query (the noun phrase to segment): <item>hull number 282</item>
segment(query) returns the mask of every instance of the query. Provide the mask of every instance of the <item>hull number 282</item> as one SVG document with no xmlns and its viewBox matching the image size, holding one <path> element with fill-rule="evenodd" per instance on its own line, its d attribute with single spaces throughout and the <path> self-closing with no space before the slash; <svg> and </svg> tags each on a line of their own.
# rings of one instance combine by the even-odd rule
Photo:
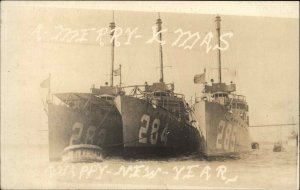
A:
<svg viewBox="0 0 300 190">
<path fill-rule="evenodd" d="M 92 126 L 88 126 L 86 130 L 84 130 L 84 125 L 80 122 L 75 122 L 72 128 L 72 134 L 69 143 L 69 145 L 82 144 L 86 144 L 101 145 L 104 143 L 106 134 L 106 129 L 102 129 L 98 130 L 98 133 L 96 133 L 96 127 L 91 125 Z M 98 140 L 97 142 L 94 140 Z"/>
</svg>

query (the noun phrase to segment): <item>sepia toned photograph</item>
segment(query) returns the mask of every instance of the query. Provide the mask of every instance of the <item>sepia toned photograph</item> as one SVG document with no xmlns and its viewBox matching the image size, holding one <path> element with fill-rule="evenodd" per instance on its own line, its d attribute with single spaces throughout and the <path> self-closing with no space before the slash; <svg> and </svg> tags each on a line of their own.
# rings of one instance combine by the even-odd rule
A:
<svg viewBox="0 0 300 190">
<path fill-rule="evenodd" d="M 134 1 L 128 2 L 90 1 L 6 2 L 1 2 L 1 189 L 210 189 L 299 190 L 299 2 L 150 2 Z"/>
</svg>

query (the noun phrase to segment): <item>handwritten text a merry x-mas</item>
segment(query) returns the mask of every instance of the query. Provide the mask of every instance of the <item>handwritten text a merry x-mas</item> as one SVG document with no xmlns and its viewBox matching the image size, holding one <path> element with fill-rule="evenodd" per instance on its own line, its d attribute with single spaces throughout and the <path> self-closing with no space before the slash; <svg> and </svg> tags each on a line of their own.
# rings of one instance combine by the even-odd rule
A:
<svg viewBox="0 0 300 190">
<path fill-rule="evenodd" d="M 100 46 L 104 46 L 105 44 L 103 39 L 111 34 L 110 43 L 114 41 L 116 47 L 123 45 L 131 45 L 134 40 L 140 39 L 143 37 L 138 32 L 138 27 L 133 28 L 133 29 L 129 27 L 124 29 L 120 27 L 117 27 L 111 31 L 110 29 L 105 27 L 99 29 L 95 28 L 75 29 L 74 29 L 60 25 L 54 27 L 54 32 L 51 32 L 50 40 L 53 41 L 69 43 L 85 43 L 90 41 L 89 36 L 97 36 L 92 41 Z M 175 40 L 171 42 L 171 46 L 186 49 L 191 49 L 197 46 L 204 47 L 206 48 L 206 53 L 212 50 L 219 50 L 224 51 L 229 48 L 229 44 L 228 40 L 233 37 L 233 33 L 231 32 L 224 33 L 220 35 L 220 46 L 217 44 L 213 44 L 214 35 L 213 32 L 207 32 L 202 38 L 199 32 L 184 31 L 183 29 L 179 28 L 173 32 L 176 36 Z M 169 29 L 163 29 L 158 32 L 156 26 L 152 26 L 152 36 L 147 38 L 145 41 L 146 44 L 150 44 L 154 42 L 159 43 L 163 45 L 167 44 L 167 40 L 160 40 L 159 35 L 167 32 Z M 43 35 L 48 33 L 42 24 L 40 24 L 32 31 L 32 35 L 34 35 L 37 41 L 42 41 Z M 120 37 L 125 38 L 125 42 L 121 43 Z"/>
</svg>

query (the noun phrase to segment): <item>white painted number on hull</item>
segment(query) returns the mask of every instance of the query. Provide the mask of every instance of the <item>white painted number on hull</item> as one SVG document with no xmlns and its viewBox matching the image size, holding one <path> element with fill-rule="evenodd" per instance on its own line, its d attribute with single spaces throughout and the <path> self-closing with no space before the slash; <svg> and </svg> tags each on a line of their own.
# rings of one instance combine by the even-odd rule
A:
<svg viewBox="0 0 300 190">
<path fill-rule="evenodd" d="M 87 131 L 85 142 L 85 144 L 93 144 L 93 140 L 95 135 L 96 127 L 94 126 L 89 126 L 88 130 Z"/>
<path fill-rule="evenodd" d="M 160 124 L 160 120 L 159 119 L 155 119 L 152 124 L 151 137 L 151 144 L 155 144 L 157 143 L 158 133 L 159 128 Z"/>
<path fill-rule="evenodd" d="M 141 119 L 142 126 L 140 127 L 139 134 L 139 143 L 143 143 L 145 144 L 147 143 L 147 139 L 150 137 L 150 143 L 154 145 L 157 144 L 158 139 L 159 135 L 158 133 L 160 125 L 160 119 L 156 118 L 153 121 L 151 127 L 151 135 L 147 137 L 147 133 L 149 129 L 150 121 L 151 120 L 149 115 L 145 114 L 144 114 Z M 161 143 L 162 142 L 166 142 L 167 138 L 166 137 L 167 123 L 166 126 L 162 132 L 162 133 L 160 136 Z"/>
<path fill-rule="evenodd" d="M 222 119 L 219 124 L 218 129 L 219 132 L 217 136 L 216 147 L 218 149 L 222 149 L 222 143 L 223 135 L 225 127 L 225 123 Z"/>
<path fill-rule="evenodd" d="M 69 145 L 72 145 L 81 143 L 81 139 L 83 135 L 84 137 L 83 132 L 84 126 L 82 123 L 78 122 L 75 122 L 72 128 L 72 135 L 69 142 Z M 94 126 L 89 126 L 86 132 L 85 138 L 83 140 L 84 143 L 87 144 L 94 144 L 94 142 L 96 134 L 96 127 Z M 106 129 L 100 129 L 98 133 L 98 139 L 99 139 L 97 143 L 99 145 L 103 144 L 105 139 L 106 133 Z"/>
<path fill-rule="evenodd" d="M 150 116 L 145 114 L 144 114 L 141 119 L 142 125 L 139 131 L 139 142 L 142 143 L 147 143 L 147 137 L 145 137 L 147 134 L 148 129 L 150 120 Z"/>
<path fill-rule="evenodd" d="M 230 122 L 227 126 L 225 121 L 221 120 L 219 123 L 218 128 L 218 132 L 216 142 L 216 149 L 223 149 L 227 151 L 228 150 L 233 151 L 235 150 L 236 134 L 236 127 L 232 126 L 232 125 Z"/>
<path fill-rule="evenodd" d="M 167 141 L 167 131 L 168 125 L 167 123 L 161 134 L 161 141 L 164 142 L 165 145 Z"/>
<path fill-rule="evenodd" d="M 228 124 L 226 128 L 224 142 L 224 149 L 227 150 L 229 149 L 229 147 L 230 141 L 229 143 L 230 139 L 230 135 L 232 130 L 232 125 L 230 124 Z"/>
<path fill-rule="evenodd" d="M 69 145 L 70 143 L 70 145 L 77 144 L 73 141 L 80 141 L 81 136 L 83 129 L 83 124 L 78 122 L 76 122 L 73 126 L 72 130 L 73 132 L 75 131 L 76 133 L 73 133 L 70 139 Z"/>
<path fill-rule="evenodd" d="M 236 136 L 236 127 L 233 127 L 231 138 L 230 143 L 230 151 L 234 151 L 235 150 Z"/>
</svg>

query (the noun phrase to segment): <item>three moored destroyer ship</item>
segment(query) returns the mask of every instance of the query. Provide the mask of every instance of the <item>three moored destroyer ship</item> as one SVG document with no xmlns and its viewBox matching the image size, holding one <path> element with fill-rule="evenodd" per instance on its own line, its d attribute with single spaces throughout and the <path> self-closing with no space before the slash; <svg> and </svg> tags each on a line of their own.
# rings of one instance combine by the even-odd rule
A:
<svg viewBox="0 0 300 190">
<path fill-rule="evenodd" d="M 205 80 L 205 74 L 195 76 L 194 81 L 198 83 L 203 83 L 202 96 L 191 106 L 187 104 L 183 95 L 175 92 L 173 83 L 169 84 L 164 82 L 162 45 L 159 43 L 160 77 L 160 81 L 150 85 L 133 85 L 133 90 L 129 95 L 125 95 L 125 87 L 113 86 L 114 64 L 114 42 L 112 39 L 112 62 L 111 85 L 99 87 L 100 89 L 92 88 L 91 93 L 69 93 L 55 94 L 61 101 L 63 105 L 56 105 L 49 101 L 48 106 L 49 130 L 49 154 L 50 160 L 58 160 L 75 161 L 102 160 L 104 154 L 120 154 L 129 156 L 151 154 L 155 156 L 194 153 L 198 153 L 207 157 L 236 155 L 250 150 L 248 106 L 244 96 L 235 94 L 236 84 L 226 84 L 222 82 L 221 61 L 221 53 L 218 49 L 219 79 L 218 83 L 207 84 Z M 220 17 L 216 17 L 216 26 L 218 37 L 218 44 L 220 48 Z M 160 40 L 162 40 L 161 29 L 162 20 L 158 18 L 156 22 Z M 112 36 L 115 25 L 113 21 L 110 26 Z"/>
</svg>

